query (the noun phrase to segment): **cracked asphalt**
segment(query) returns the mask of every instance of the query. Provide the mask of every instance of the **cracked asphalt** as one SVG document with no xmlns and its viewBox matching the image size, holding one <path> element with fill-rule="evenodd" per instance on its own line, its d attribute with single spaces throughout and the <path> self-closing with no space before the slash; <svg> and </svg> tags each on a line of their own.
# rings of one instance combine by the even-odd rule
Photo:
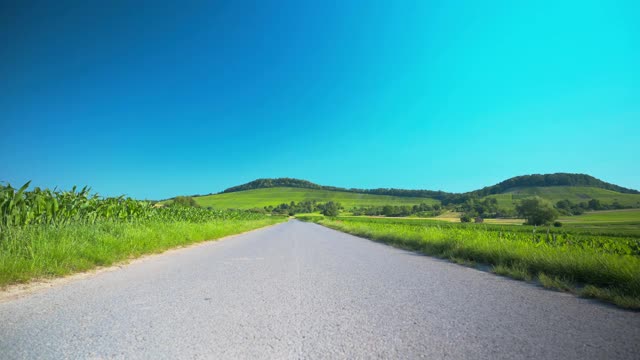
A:
<svg viewBox="0 0 640 360">
<path fill-rule="evenodd" d="M 122 268 L 35 292 L 27 296 L 0 303 L 0 359 L 236 359 L 243 358 L 278 359 L 403 358 L 456 359 L 640 359 L 640 314 L 501 277 L 345 234 L 313 224 L 292 221 L 218 242 L 212 242 L 149 258 Z"/>
</svg>

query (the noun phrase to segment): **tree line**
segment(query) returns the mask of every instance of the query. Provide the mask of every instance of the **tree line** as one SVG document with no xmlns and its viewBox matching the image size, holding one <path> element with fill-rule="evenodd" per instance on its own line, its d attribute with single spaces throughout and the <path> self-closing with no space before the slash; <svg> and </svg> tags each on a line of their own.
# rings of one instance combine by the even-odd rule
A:
<svg viewBox="0 0 640 360">
<path fill-rule="evenodd" d="M 314 200 L 309 200 L 296 203 L 294 200 L 289 203 L 283 203 L 276 206 L 266 206 L 262 209 L 252 209 L 254 211 L 270 213 L 274 215 L 287 215 L 292 216 L 298 214 L 319 212 L 326 216 L 338 216 L 340 211 L 344 209 L 339 202 L 329 201 L 325 203 L 321 203 Z"/>
<path fill-rule="evenodd" d="M 359 216 L 363 215 L 368 216 L 376 216 L 399 217 L 409 216 L 426 217 L 435 217 L 443 213 L 441 205 L 437 204 L 432 205 L 421 203 L 421 204 L 412 206 L 408 205 L 404 205 L 396 206 L 392 205 L 355 207 L 351 211 L 355 216 Z"/>
</svg>

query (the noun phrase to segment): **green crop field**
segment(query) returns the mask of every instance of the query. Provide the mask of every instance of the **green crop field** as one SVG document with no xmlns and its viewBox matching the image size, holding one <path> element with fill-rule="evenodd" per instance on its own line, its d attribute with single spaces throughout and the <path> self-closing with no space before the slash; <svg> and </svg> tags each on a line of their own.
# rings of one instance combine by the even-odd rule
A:
<svg viewBox="0 0 640 360">
<path fill-rule="evenodd" d="M 558 219 L 564 224 L 564 227 L 578 231 L 604 234 L 605 233 L 626 234 L 630 236 L 635 236 L 640 238 L 640 209 L 624 209 L 620 210 L 600 211 L 589 212 L 576 216 L 564 216 Z"/>
<path fill-rule="evenodd" d="M 281 187 L 276 187 L 235 192 L 195 197 L 196 202 L 201 206 L 206 207 L 212 207 L 216 209 L 247 209 L 272 205 L 276 206 L 282 203 L 298 202 L 302 201 L 315 200 L 319 202 L 326 202 L 331 201 L 338 202 L 346 209 L 358 206 L 410 205 L 415 205 L 423 203 L 430 204 L 435 204 L 439 201 L 429 198 L 403 197 L 380 195 L 376 195 L 324 190 Z"/>
<path fill-rule="evenodd" d="M 609 228 L 607 234 L 575 228 L 546 228 L 527 226 L 447 223 L 435 220 L 350 217 L 327 218 L 320 216 L 299 216 L 300 220 L 313 221 L 331 228 L 397 246 L 452 260 L 461 264 L 472 265 L 477 263 L 490 265 L 494 273 L 522 280 L 536 280 L 546 287 L 574 293 L 581 296 L 601 299 L 625 308 L 640 309 L 640 235 L 618 232 Z"/>
<path fill-rule="evenodd" d="M 606 223 L 635 222 L 640 222 L 640 209 L 623 209 L 621 210 L 597 211 L 584 213 L 584 214 L 576 216 L 564 216 L 560 218 L 561 221 L 567 223 L 585 223 L 589 224 Z"/>
<path fill-rule="evenodd" d="M 534 196 L 539 196 L 548 200 L 554 203 L 561 200 L 569 200 L 575 203 L 586 202 L 592 199 L 600 200 L 604 204 L 610 204 L 617 202 L 624 206 L 640 207 L 640 194 L 626 194 L 604 189 L 592 187 L 572 186 L 551 186 L 547 187 L 529 187 L 512 189 L 503 194 L 489 195 L 488 197 L 497 199 L 500 207 L 506 209 L 514 209 L 516 202 L 524 198 Z"/>
</svg>

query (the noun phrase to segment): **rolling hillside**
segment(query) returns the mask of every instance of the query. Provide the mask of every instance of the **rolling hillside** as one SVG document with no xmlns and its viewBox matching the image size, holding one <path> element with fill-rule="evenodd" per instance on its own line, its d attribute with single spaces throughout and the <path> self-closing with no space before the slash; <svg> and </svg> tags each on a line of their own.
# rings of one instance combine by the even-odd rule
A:
<svg viewBox="0 0 640 360">
<path fill-rule="evenodd" d="M 621 187 L 584 174 L 554 173 L 556 174 L 538 174 L 513 177 L 497 184 L 477 190 L 464 193 L 449 193 L 441 191 L 396 189 L 390 188 L 369 189 L 343 188 L 319 185 L 305 180 L 289 178 L 259 179 L 240 185 L 229 188 L 219 193 L 202 196 L 194 196 L 195 201 L 201 206 L 222 209 L 230 208 L 245 209 L 268 206 L 275 206 L 285 203 L 313 200 L 322 203 L 332 201 L 341 203 L 345 209 L 368 206 L 434 204 L 438 203 L 455 205 L 463 203 L 471 198 L 497 198 L 500 209 L 513 210 L 517 202 L 526 197 L 539 196 L 555 204 L 560 200 L 569 200 L 574 203 L 587 202 L 592 199 L 597 199 L 604 205 L 610 205 L 616 202 L 625 207 L 640 208 L 640 194 L 637 190 Z"/>
<path fill-rule="evenodd" d="M 574 203 L 587 202 L 592 199 L 596 199 L 605 204 L 613 204 L 615 201 L 624 206 L 640 207 L 640 194 L 621 193 L 609 190 L 594 187 L 574 186 L 551 186 L 549 187 L 528 187 L 508 189 L 504 193 L 486 196 L 489 198 L 496 198 L 500 207 L 507 209 L 513 209 L 518 201 L 524 198 L 534 196 L 538 196 L 548 200 L 555 204 L 557 202 L 561 200 L 569 200 Z"/>
<path fill-rule="evenodd" d="M 358 206 L 407 205 L 416 205 L 421 203 L 432 204 L 438 203 L 438 201 L 431 198 L 405 197 L 382 195 L 375 195 L 338 191 L 285 187 L 275 187 L 223 193 L 197 197 L 194 198 L 199 205 L 221 209 L 231 208 L 242 209 L 246 209 L 271 205 L 276 206 L 282 203 L 297 202 L 311 200 L 315 200 L 322 203 L 330 201 L 338 202 L 347 209 Z"/>
</svg>

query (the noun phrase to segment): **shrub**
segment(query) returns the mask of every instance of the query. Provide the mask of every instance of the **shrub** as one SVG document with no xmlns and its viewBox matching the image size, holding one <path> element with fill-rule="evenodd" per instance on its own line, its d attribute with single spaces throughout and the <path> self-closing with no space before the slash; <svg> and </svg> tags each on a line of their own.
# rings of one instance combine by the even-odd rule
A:
<svg viewBox="0 0 640 360">
<path fill-rule="evenodd" d="M 323 208 L 322 214 L 326 216 L 332 216 L 330 217 L 338 216 L 339 212 L 339 204 L 332 202 L 334 201 L 328 201 L 324 206 L 324 210 Z"/>
<path fill-rule="evenodd" d="M 559 221 L 555 221 L 553 224 L 554 227 L 562 227 L 563 224 Z"/>
<path fill-rule="evenodd" d="M 190 207 L 199 207 L 199 206 L 196 201 L 192 197 L 188 196 L 178 196 L 173 199 L 172 205 Z"/>
</svg>

